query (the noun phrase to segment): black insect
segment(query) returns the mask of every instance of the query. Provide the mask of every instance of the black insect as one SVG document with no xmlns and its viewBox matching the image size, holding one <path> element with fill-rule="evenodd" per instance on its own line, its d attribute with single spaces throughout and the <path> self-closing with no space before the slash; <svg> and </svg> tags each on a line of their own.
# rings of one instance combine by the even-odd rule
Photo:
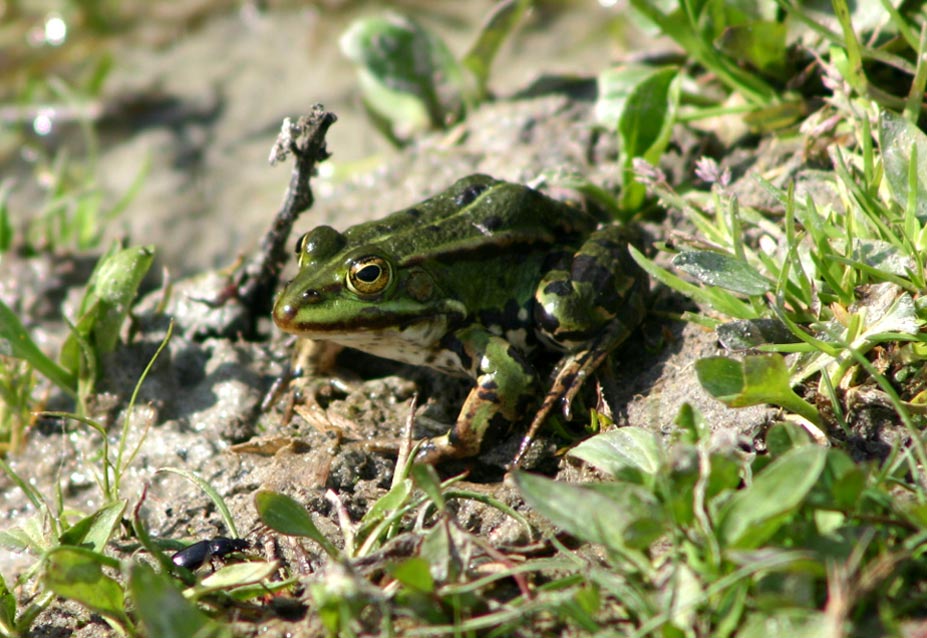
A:
<svg viewBox="0 0 927 638">
<path fill-rule="evenodd" d="M 236 551 L 241 551 L 249 548 L 249 543 L 244 539 L 221 537 L 217 537 L 212 539 L 199 541 L 179 551 L 172 555 L 172 562 L 176 565 L 191 570 L 195 570 L 212 558 L 219 558 Z"/>
</svg>

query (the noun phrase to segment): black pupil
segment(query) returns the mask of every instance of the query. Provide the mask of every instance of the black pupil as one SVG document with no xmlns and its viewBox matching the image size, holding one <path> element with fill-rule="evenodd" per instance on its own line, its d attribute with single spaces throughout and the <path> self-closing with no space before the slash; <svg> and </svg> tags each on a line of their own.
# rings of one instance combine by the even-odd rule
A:
<svg viewBox="0 0 927 638">
<path fill-rule="evenodd" d="M 372 283 L 376 281 L 380 275 L 381 271 L 380 267 L 375 265 L 367 265 L 356 273 L 356 278 L 366 283 Z"/>
</svg>

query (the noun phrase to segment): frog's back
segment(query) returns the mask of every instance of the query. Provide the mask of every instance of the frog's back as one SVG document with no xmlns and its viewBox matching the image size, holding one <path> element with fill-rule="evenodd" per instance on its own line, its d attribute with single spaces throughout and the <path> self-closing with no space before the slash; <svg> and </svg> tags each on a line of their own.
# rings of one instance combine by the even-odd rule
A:
<svg viewBox="0 0 927 638">
<path fill-rule="evenodd" d="M 569 237 L 585 235 L 595 228 L 596 222 L 591 215 L 522 185 L 498 180 L 482 174 L 474 174 L 459 180 L 448 189 L 417 205 L 394 213 L 380 220 L 354 226 L 344 232 L 349 245 L 376 245 L 399 258 L 401 266 L 431 259 L 441 259 L 450 255 L 481 250 L 487 246 L 487 238 L 492 238 L 491 245 L 498 249 L 516 245 L 552 245 Z"/>
</svg>

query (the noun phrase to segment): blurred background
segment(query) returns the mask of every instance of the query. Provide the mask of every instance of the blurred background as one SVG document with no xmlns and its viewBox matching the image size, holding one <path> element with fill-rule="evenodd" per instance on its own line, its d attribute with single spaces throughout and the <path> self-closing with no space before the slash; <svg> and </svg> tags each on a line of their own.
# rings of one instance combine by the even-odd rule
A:
<svg viewBox="0 0 927 638">
<path fill-rule="evenodd" d="M 280 202 L 288 179 L 289 167 L 270 168 L 266 159 L 283 117 L 307 113 L 313 103 L 321 103 L 340 118 L 327 136 L 333 157 L 315 186 L 317 198 L 324 200 L 336 181 L 370 172 L 398 150 L 372 123 L 364 109 L 357 72 L 339 42 L 354 20 L 397 13 L 410 17 L 441 38 L 454 55 L 462 56 L 497 3 L 490 0 L 409 1 L 384 3 L 354 1 L 288 2 L 61 0 L 0 1 L 0 198 L 8 219 L 19 250 L 87 250 L 119 237 L 157 245 L 159 258 L 177 277 L 204 268 L 225 266 L 254 248 Z M 521 17 L 498 51 L 488 82 L 489 95 L 502 98 L 516 94 L 546 75 L 594 77 L 635 43 L 623 6 L 603 0 L 537 2 Z"/>
</svg>

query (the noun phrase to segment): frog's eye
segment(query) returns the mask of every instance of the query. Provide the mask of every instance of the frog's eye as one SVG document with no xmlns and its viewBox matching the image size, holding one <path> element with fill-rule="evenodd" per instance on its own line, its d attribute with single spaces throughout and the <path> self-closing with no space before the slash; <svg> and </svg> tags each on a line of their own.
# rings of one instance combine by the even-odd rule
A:
<svg viewBox="0 0 927 638">
<path fill-rule="evenodd" d="M 348 273 L 347 282 L 349 289 L 358 294 L 363 295 L 377 294 L 386 288 L 391 278 L 391 270 L 388 262 L 380 256 L 367 256 L 355 260 L 351 265 Z"/>
<path fill-rule="evenodd" d="M 299 255 L 304 252 L 305 243 L 308 237 L 308 233 L 304 233 L 304 234 L 300 236 L 296 243 L 295 248 L 295 254 Z"/>
</svg>

